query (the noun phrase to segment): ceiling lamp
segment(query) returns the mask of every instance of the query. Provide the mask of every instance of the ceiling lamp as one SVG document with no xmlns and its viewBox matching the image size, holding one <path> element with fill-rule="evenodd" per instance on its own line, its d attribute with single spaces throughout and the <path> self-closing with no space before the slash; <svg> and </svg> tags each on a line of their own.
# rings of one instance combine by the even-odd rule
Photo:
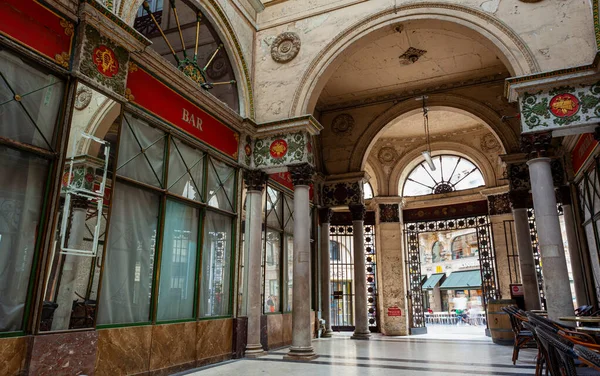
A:
<svg viewBox="0 0 600 376">
<path fill-rule="evenodd" d="M 426 139 L 427 148 L 422 154 L 431 171 L 435 171 L 436 169 L 431 156 L 430 135 L 428 119 L 428 110 L 426 106 L 426 102 L 427 96 L 422 96 L 421 98 L 417 98 L 417 100 L 422 100 L 423 106 L 424 128 Z"/>
</svg>

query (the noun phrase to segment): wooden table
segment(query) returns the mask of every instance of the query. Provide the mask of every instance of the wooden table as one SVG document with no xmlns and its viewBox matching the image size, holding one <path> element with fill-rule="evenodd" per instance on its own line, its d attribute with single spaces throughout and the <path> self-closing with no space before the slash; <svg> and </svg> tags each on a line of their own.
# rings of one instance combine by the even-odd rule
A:
<svg viewBox="0 0 600 376">
<path fill-rule="evenodd" d="M 598 335 L 600 335 L 600 327 L 577 327 L 576 329 L 577 331 L 588 332 Z"/>
<path fill-rule="evenodd" d="M 600 324 L 600 317 L 578 316 L 567 316 L 565 317 L 559 317 L 559 320 L 566 322 L 575 322 L 582 325 L 589 324 L 596 325 Z"/>
</svg>

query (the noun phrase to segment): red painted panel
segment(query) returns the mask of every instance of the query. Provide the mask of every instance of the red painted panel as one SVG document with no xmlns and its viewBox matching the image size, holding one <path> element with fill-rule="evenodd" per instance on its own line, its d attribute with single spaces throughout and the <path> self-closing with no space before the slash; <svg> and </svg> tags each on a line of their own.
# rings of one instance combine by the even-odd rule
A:
<svg viewBox="0 0 600 376">
<path fill-rule="evenodd" d="M 132 103 L 144 108 L 162 119 L 212 147 L 222 152 L 233 159 L 237 159 L 239 140 L 239 133 L 230 128 L 213 117 L 138 66 L 138 68 L 128 73 L 127 87 L 133 97 Z"/>
<path fill-rule="evenodd" d="M 295 190 L 294 189 L 294 186 L 292 181 L 290 172 L 289 171 L 287 172 L 283 172 L 269 175 L 269 178 L 274 181 L 278 183 L 291 191 Z M 309 188 L 309 197 L 311 202 L 314 196 L 314 186 L 312 183 Z"/>
<path fill-rule="evenodd" d="M 63 18 L 34 0 L 2 0 L 0 3 L 0 33 L 19 42 L 29 48 L 37 51 L 55 61 L 55 56 L 64 53 L 70 55 L 71 51 L 71 44 L 73 36 L 73 29 L 61 26 L 61 20 L 66 27 L 67 25 Z M 68 22 L 72 27 L 72 22 Z"/>
<path fill-rule="evenodd" d="M 572 163 L 574 172 L 576 175 L 585 163 L 588 158 L 592 153 L 598 144 L 598 141 L 595 140 L 592 133 L 581 134 L 572 152 Z"/>
</svg>

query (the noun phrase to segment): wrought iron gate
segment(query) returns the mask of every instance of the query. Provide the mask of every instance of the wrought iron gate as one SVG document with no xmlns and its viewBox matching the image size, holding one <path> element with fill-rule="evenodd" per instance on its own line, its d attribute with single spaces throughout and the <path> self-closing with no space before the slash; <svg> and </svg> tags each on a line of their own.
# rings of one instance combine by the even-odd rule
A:
<svg viewBox="0 0 600 376">
<path fill-rule="evenodd" d="M 353 229 L 351 224 L 330 225 L 331 242 L 330 246 L 331 288 L 332 295 L 330 301 L 331 307 L 332 329 L 336 331 L 353 330 L 355 313 L 354 298 L 354 262 Z M 375 225 L 366 224 L 364 228 L 364 240 L 367 286 L 367 293 L 368 317 L 370 330 L 374 332 L 378 330 L 376 259 L 375 236 Z"/>
<path fill-rule="evenodd" d="M 419 241 L 419 234 L 427 232 L 447 231 L 472 228 L 476 228 L 478 244 L 480 269 L 482 280 L 483 302 L 485 308 L 488 300 L 498 299 L 500 295 L 496 267 L 495 251 L 492 242 L 492 236 L 488 216 L 476 216 L 464 218 L 406 223 L 404 227 L 406 244 L 409 285 L 409 312 L 412 316 L 412 328 L 421 328 L 425 327 L 423 302 L 424 298 L 422 288 Z"/>
</svg>

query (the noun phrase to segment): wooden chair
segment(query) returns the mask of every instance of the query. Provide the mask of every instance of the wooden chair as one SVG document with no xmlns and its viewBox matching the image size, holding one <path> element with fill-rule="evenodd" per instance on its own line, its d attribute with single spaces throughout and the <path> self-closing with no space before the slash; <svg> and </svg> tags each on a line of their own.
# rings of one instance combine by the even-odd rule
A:
<svg viewBox="0 0 600 376">
<path fill-rule="evenodd" d="M 503 307 L 502 310 L 508 314 L 511 322 L 511 326 L 514 336 L 513 350 L 512 361 L 514 365 L 518 359 L 520 349 L 531 346 L 535 341 L 532 332 L 528 330 L 524 330 L 522 323 L 523 321 L 517 316 L 515 312 L 507 307 Z"/>
</svg>

